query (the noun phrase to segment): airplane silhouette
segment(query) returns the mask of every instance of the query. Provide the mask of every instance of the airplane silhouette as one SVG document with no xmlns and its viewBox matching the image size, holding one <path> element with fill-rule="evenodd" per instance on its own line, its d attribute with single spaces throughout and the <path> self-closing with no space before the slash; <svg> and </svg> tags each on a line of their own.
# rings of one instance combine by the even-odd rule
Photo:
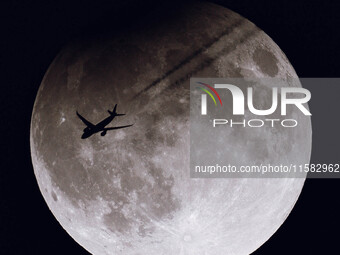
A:
<svg viewBox="0 0 340 255">
<path fill-rule="evenodd" d="M 113 127 L 105 127 L 117 116 L 122 116 L 126 114 L 117 114 L 116 110 L 117 106 L 117 104 L 116 104 L 112 112 L 108 110 L 108 113 L 111 115 L 95 125 L 93 124 L 87 120 L 76 111 L 77 116 L 80 118 L 83 123 L 87 126 L 83 131 L 84 132 L 80 138 L 85 139 L 91 136 L 96 133 L 101 132 L 101 136 L 105 136 L 108 130 L 112 130 L 124 128 L 132 126 L 134 124 L 129 125 Z"/>
</svg>

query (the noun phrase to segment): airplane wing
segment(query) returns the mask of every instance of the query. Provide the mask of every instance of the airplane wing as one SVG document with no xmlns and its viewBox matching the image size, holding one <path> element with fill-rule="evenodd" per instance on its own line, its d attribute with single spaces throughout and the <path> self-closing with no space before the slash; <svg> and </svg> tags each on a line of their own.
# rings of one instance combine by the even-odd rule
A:
<svg viewBox="0 0 340 255">
<path fill-rule="evenodd" d="M 93 127 L 96 126 L 87 120 L 77 112 L 76 111 L 77 116 L 81 119 L 84 124 L 89 127 Z"/>
<path fill-rule="evenodd" d="M 130 125 L 120 126 L 114 127 L 104 128 L 104 130 L 109 131 L 107 130 L 112 130 L 124 128 L 129 127 L 134 125 L 132 124 Z"/>
</svg>

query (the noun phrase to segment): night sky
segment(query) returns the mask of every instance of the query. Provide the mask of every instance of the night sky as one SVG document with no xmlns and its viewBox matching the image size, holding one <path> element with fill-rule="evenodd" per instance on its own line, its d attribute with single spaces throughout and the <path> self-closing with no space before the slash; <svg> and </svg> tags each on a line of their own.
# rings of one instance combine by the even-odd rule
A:
<svg viewBox="0 0 340 255">
<path fill-rule="evenodd" d="M 0 30 L 0 50 L 1 90 L 1 153 L 3 158 L 0 162 L 0 254 L 88 254 L 62 228 L 49 210 L 40 192 L 36 182 L 30 157 L 29 134 L 31 114 L 36 93 L 47 68 L 64 45 L 76 38 L 103 34 L 108 30 L 129 30 L 138 23 L 139 26 L 154 22 L 162 15 L 173 12 L 180 7 L 177 1 L 58 1 L 17 1 L 1 1 Z M 286 55 L 295 69 L 299 77 L 340 77 L 339 65 L 340 53 L 339 48 L 340 2 L 323 0 L 317 1 L 245 1 L 241 0 L 227 1 L 214 1 L 242 15 L 257 25 L 275 41 Z M 340 179 L 307 179 L 302 192 L 291 214 L 277 232 L 253 254 L 337 254 L 339 249 L 340 209 L 339 203 Z M 312 117 L 313 133 L 313 145 L 312 160 L 320 164 L 322 159 L 334 161 L 329 163 L 339 163 L 339 134 L 332 139 L 325 139 Z M 325 115 L 325 123 L 337 117 Z M 335 127 L 329 127 L 330 132 L 335 132 Z M 322 156 L 326 150 L 328 158 Z M 334 101 L 338 98 L 333 94 Z M 311 112 L 315 106 L 311 105 Z"/>
</svg>

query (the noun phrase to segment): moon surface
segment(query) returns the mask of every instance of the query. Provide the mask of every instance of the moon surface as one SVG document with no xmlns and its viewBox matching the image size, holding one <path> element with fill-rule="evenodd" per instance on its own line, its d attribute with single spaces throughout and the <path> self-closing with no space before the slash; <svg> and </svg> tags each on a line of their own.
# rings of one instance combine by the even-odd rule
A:
<svg viewBox="0 0 340 255">
<path fill-rule="evenodd" d="M 210 3 L 195 3 L 186 6 L 165 20 L 133 31 L 105 37 L 74 42 L 63 49 L 50 66 L 39 89 L 32 114 L 30 140 L 34 171 L 41 191 L 50 209 L 62 226 L 80 245 L 93 254 L 156 255 L 188 254 L 201 255 L 250 254 L 267 241 L 286 219 L 298 198 L 304 183 L 304 178 L 250 179 L 196 179 L 190 178 L 189 163 L 189 94 L 189 77 L 277 77 L 288 80 L 297 77 L 293 68 L 278 46 L 262 31 L 246 19 L 227 9 Z M 303 126 L 286 132 L 282 130 L 266 135 L 247 132 L 224 135 L 226 151 L 233 149 L 232 160 L 236 161 L 242 155 L 244 162 L 284 157 L 288 160 L 298 157 L 308 162 L 311 151 L 311 125 L 309 120 Z M 134 123 L 133 127 L 107 132 L 106 137 L 96 134 L 85 140 L 80 138 L 85 125 L 76 117 L 76 110 L 94 124 L 109 116 L 106 111 L 111 109 L 118 103 L 117 112 L 127 115 L 115 118 L 110 127 Z"/>
</svg>

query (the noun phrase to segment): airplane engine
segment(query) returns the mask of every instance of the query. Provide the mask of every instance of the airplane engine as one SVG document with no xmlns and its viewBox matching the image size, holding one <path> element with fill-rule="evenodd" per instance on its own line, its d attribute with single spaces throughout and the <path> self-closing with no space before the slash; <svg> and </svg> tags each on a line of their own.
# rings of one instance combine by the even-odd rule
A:
<svg viewBox="0 0 340 255">
<path fill-rule="evenodd" d="M 106 135 L 106 131 L 102 131 L 104 132 L 101 132 L 101 136 L 105 136 Z"/>
</svg>

